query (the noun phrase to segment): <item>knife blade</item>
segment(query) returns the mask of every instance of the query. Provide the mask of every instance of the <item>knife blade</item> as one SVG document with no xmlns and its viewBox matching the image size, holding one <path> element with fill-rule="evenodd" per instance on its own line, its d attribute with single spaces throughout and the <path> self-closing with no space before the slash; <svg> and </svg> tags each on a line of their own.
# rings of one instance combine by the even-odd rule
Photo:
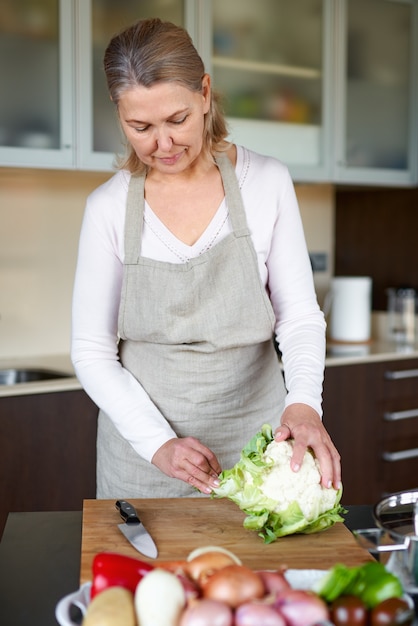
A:
<svg viewBox="0 0 418 626">
<path fill-rule="evenodd" d="M 141 522 L 133 505 L 125 500 L 117 500 L 115 504 L 124 523 L 118 525 L 118 527 L 122 533 L 135 549 L 144 555 L 150 558 L 156 558 L 158 554 L 158 550 L 154 541 L 149 533 Z"/>
</svg>

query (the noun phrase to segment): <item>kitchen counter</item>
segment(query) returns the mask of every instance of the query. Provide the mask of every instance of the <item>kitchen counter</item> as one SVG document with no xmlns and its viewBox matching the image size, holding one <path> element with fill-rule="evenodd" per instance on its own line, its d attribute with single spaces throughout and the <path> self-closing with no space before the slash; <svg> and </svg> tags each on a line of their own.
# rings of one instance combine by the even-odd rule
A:
<svg viewBox="0 0 418 626">
<path fill-rule="evenodd" d="M 328 337 L 327 342 L 326 366 L 329 367 L 341 365 L 360 364 L 397 360 L 401 360 L 418 358 L 418 339 L 417 337 L 414 345 L 402 345 L 388 339 L 388 320 L 386 312 L 372 312 L 372 323 L 371 334 L 372 338 L 368 343 L 349 344 L 332 342 Z"/>
<path fill-rule="evenodd" d="M 367 343 L 359 344 L 327 343 L 326 367 L 343 365 L 369 363 L 418 358 L 418 343 L 411 346 L 399 345 L 394 342 L 383 340 L 374 339 Z"/>
<path fill-rule="evenodd" d="M 63 372 L 67 377 L 54 379 L 8 385 L 0 385 L 0 397 L 39 394 L 64 391 L 77 390 L 82 389 L 81 385 L 75 375 L 74 369 L 71 362 L 70 355 L 48 355 L 24 358 L 6 358 L 0 359 L 0 369 L 21 368 L 38 368 Z"/>
<path fill-rule="evenodd" d="M 65 355 L 45 355 L 36 357 L 0 359 L 0 369 L 17 368 L 42 368 L 56 370 L 66 373 L 69 377 L 57 379 L 7 385 L 0 385 L 0 397 L 38 394 L 83 389 L 75 375 L 70 356 Z M 373 340 L 365 344 L 336 344 L 329 341 L 327 345 L 326 367 L 407 359 L 418 358 L 418 344 L 411 346 L 400 346 L 393 342 L 381 340 Z"/>
<path fill-rule="evenodd" d="M 79 585 L 81 556 L 82 516 L 80 511 L 74 512 L 42 512 L 10 513 L 0 547 L 0 623 L 10 626 L 56 626 L 55 614 L 55 606 L 62 597 L 76 590 Z M 373 527 L 372 506 L 354 506 L 349 508 L 344 522 L 350 530 Z"/>
</svg>

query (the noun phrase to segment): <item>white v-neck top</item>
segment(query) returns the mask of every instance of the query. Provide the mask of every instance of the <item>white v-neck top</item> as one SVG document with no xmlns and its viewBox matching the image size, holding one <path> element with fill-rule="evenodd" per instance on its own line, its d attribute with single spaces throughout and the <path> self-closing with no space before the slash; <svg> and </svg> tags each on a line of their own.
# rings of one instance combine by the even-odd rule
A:
<svg viewBox="0 0 418 626">
<path fill-rule="evenodd" d="M 184 263 L 195 257 L 200 255 L 208 250 L 220 240 L 229 232 L 228 213 L 225 198 L 218 209 L 211 221 L 202 235 L 191 247 L 174 236 L 171 232 L 155 214 L 145 200 L 144 223 L 144 246 L 151 248 L 148 257 L 173 263 Z"/>
<path fill-rule="evenodd" d="M 140 384 L 120 363 L 118 357 L 118 316 L 123 267 L 125 210 L 130 173 L 121 170 L 93 192 L 87 200 L 81 232 L 73 298 L 72 337 L 72 360 L 79 380 L 94 402 L 107 413 L 121 433 L 142 457 L 150 461 L 158 448 L 175 434 Z M 257 258 L 260 277 L 270 297 L 276 318 L 275 334 L 281 350 L 287 390 L 286 406 L 295 402 L 308 404 L 322 416 L 321 401 L 325 354 L 325 320 L 317 302 L 310 263 L 294 188 L 287 168 L 278 160 L 258 154 L 238 146 L 237 153 L 236 173 Z M 178 240 L 147 206 L 145 213 L 141 254 L 146 257 L 173 263 L 183 263 L 213 246 L 231 231 L 226 204 L 224 200 L 204 233 L 192 247 Z"/>
</svg>

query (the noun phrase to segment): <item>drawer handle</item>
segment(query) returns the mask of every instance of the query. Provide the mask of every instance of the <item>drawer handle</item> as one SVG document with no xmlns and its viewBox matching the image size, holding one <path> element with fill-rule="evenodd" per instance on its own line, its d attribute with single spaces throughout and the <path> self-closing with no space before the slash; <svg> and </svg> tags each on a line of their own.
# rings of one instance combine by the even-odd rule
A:
<svg viewBox="0 0 418 626">
<path fill-rule="evenodd" d="M 414 369 L 404 370 L 390 371 L 390 370 L 385 372 L 385 378 L 391 380 L 395 380 L 411 378 L 417 378 L 418 376 L 418 368 Z"/>
<path fill-rule="evenodd" d="M 418 409 L 413 409 L 409 410 L 398 411 L 388 412 L 384 412 L 384 419 L 387 421 L 395 421 L 413 418 L 418 418 Z"/>
<path fill-rule="evenodd" d="M 414 449 L 409 449 L 396 452 L 383 452 L 383 459 L 386 461 L 393 462 L 405 460 L 414 458 L 418 457 L 418 448 L 412 448 Z"/>
</svg>

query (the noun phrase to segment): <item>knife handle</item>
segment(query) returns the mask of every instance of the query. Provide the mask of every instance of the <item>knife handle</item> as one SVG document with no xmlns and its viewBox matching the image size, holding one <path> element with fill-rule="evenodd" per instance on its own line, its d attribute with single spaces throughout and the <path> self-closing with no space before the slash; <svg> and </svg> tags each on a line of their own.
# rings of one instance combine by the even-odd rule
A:
<svg viewBox="0 0 418 626">
<path fill-rule="evenodd" d="M 117 509 L 119 512 L 122 519 L 128 524 L 139 524 L 140 520 L 137 514 L 136 510 L 133 505 L 128 502 L 124 500 L 117 500 L 115 504 Z"/>
</svg>

